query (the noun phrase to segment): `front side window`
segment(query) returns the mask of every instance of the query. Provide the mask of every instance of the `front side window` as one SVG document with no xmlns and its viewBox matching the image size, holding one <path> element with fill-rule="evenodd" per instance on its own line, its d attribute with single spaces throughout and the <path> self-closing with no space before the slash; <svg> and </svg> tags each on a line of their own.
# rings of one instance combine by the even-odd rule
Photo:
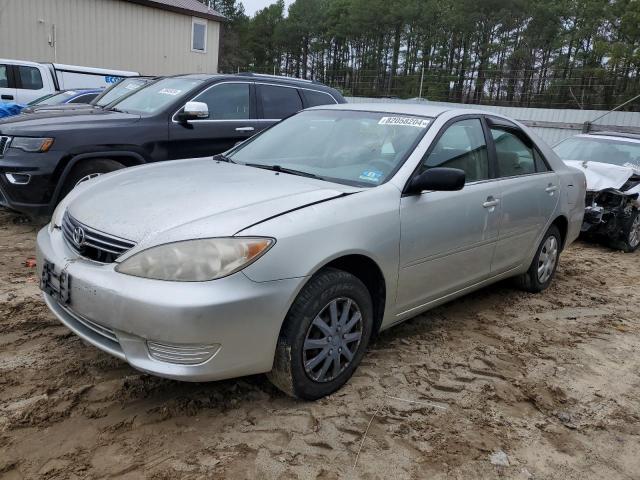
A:
<svg viewBox="0 0 640 480">
<path fill-rule="evenodd" d="M 206 53 L 207 33 L 207 22 L 199 19 L 193 18 L 192 21 L 192 44 L 191 49 L 197 52 Z"/>
<path fill-rule="evenodd" d="M 237 163 L 296 170 L 329 181 L 350 185 L 374 187 L 384 182 L 392 176 L 411 153 L 430 125 L 433 119 L 422 117 L 366 112 L 331 110 L 310 110 L 292 116 L 240 146 L 227 155 Z"/>
<path fill-rule="evenodd" d="M 42 78 L 40 72 L 37 68 L 33 67 L 25 66 L 18 66 L 19 75 L 21 82 L 21 88 L 31 90 L 39 90 L 43 88 L 43 83 Z"/>
<path fill-rule="evenodd" d="M 297 89 L 295 88 L 267 85 L 258 85 L 259 91 L 262 100 L 263 114 L 263 118 L 268 119 L 281 119 L 299 111 L 303 108 L 302 102 Z"/>
<path fill-rule="evenodd" d="M 525 144 L 520 138 L 510 131 L 492 127 L 491 132 L 495 143 L 498 168 L 498 173 L 500 177 L 509 177 L 536 173 L 536 164 L 533 146 Z"/>
<path fill-rule="evenodd" d="M 479 119 L 469 119 L 459 121 L 448 127 L 429 154 L 424 160 L 420 170 L 422 172 L 430 168 L 442 167 L 462 169 L 465 173 L 467 183 L 489 179 L 489 163 L 487 147 L 481 122 Z"/>
<path fill-rule="evenodd" d="M 6 65 L 0 65 L 0 88 L 8 88 L 8 69 Z"/>
<path fill-rule="evenodd" d="M 164 108 L 180 99 L 185 97 L 189 93 L 196 87 L 202 83 L 202 81 L 188 78 L 166 78 L 136 91 L 116 104 L 117 109 L 125 112 L 139 114 L 154 114 L 159 112 Z"/>
<path fill-rule="evenodd" d="M 250 86 L 246 83 L 227 83 L 216 85 L 196 97 L 193 101 L 203 102 L 207 104 L 209 112 L 209 119 L 219 120 L 250 119 Z"/>
</svg>

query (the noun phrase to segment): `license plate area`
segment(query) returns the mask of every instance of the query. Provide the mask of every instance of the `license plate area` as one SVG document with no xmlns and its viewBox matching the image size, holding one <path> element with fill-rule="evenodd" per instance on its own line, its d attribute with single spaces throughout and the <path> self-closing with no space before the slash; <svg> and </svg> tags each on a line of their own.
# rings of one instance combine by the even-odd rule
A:
<svg viewBox="0 0 640 480">
<path fill-rule="evenodd" d="M 53 298 L 62 305 L 68 305 L 70 302 L 70 292 L 71 278 L 65 270 L 60 270 L 57 274 L 54 263 L 45 260 L 40 281 L 40 286 L 41 290 Z"/>
</svg>

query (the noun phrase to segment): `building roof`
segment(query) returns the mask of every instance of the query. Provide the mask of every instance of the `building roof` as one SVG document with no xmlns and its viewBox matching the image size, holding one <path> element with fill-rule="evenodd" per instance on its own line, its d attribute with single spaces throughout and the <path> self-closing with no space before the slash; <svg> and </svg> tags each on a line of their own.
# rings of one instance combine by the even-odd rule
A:
<svg viewBox="0 0 640 480">
<path fill-rule="evenodd" d="M 124 0 L 134 3 L 150 7 L 201 18 L 217 21 L 227 21 L 226 17 L 214 10 L 209 8 L 197 0 Z"/>
</svg>

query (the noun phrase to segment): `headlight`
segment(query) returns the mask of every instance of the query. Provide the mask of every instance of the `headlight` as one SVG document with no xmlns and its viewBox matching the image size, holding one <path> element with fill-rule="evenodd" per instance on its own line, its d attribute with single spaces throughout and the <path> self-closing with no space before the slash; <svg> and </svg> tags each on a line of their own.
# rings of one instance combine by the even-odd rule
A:
<svg viewBox="0 0 640 480">
<path fill-rule="evenodd" d="M 217 238 L 182 241 L 153 247 L 134 255 L 117 266 L 116 271 L 124 274 L 151 279 L 174 281 L 209 281 L 230 275 L 244 268 L 264 254 L 276 241 L 272 238 L 261 238 L 233 237 L 231 238 Z"/>
<path fill-rule="evenodd" d="M 43 138 L 21 137 L 13 137 L 9 146 L 9 148 L 13 148 L 22 150 L 26 152 L 38 152 L 36 153 L 46 152 L 50 149 L 53 144 L 54 140 L 53 138 Z"/>
</svg>

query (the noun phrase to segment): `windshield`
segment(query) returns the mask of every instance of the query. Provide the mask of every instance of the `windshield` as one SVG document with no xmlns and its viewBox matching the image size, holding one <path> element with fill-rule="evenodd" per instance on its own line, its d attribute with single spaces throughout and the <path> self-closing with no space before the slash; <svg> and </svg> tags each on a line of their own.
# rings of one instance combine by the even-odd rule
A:
<svg viewBox="0 0 640 480">
<path fill-rule="evenodd" d="M 128 113 L 147 114 L 154 114 L 160 111 L 168 105 L 183 97 L 189 93 L 193 88 L 202 83 L 202 81 L 198 80 L 183 78 L 166 78 L 150 85 L 136 92 L 117 103 L 117 109 Z"/>
<path fill-rule="evenodd" d="M 34 105 L 58 105 L 66 103 L 69 100 L 74 97 L 80 92 L 71 90 L 70 91 L 66 91 L 55 94 L 36 101 L 37 102 L 31 103 Z"/>
<path fill-rule="evenodd" d="M 630 167 L 640 171 L 640 143 L 630 141 L 590 137 L 574 137 L 566 140 L 555 146 L 554 150 L 559 157 L 564 160 L 592 161 Z"/>
<path fill-rule="evenodd" d="M 151 79 L 132 78 L 130 79 L 124 79 L 105 91 L 92 102 L 92 104 L 103 107 L 109 104 L 147 84 Z"/>
<path fill-rule="evenodd" d="M 300 113 L 276 125 L 230 153 L 233 162 L 295 170 L 327 180 L 350 185 L 372 187 L 381 184 L 391 177 L 406 159 L 426 131 L 431 122 L 429 118 L 383 113 L 333 110 L 313 110 Z"/>
</svg>

